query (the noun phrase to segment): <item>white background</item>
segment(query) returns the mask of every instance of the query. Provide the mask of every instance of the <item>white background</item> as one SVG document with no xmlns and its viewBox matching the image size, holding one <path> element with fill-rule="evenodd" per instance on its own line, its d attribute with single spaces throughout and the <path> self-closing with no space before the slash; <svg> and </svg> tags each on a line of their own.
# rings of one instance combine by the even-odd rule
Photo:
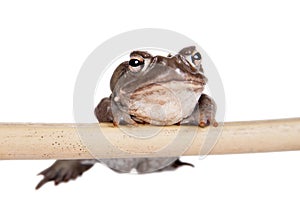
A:
<svg viewBox="0 0 300 200">
<path fill-rule="evenodd" d="M 73 122 L 73 112 L 72 107 L 74 83 L 81 66 L 88 55 L 101 43 L 114 35 L 133 29 L 149 27 L 170 29 L 181 33 L 198 42 L 206 51 L 215 63 L 222 78 L 225 89 L 227 104 L 226 121 L 296 117 L 300 116 L 299 74 L 300 62 L 299 56 L 300 48 L 300 7 L 297 1 L 194 1 L 170 2 L 153 0 L 143 3 L 139 1 L 97 1 L 50 1 L 46 4 L 39 1 L 0 1 L 0 122 Z M 300 152 L 215 156 L 209 156 L 202 161 L 197 157 L 186 157 L 182 159 L 194 163 L 196 168 L 183 168 L 173 173 L 152 174 L 141 176 L 129 174 L 117 174 L 99 164 L 75 181 L 55 187 L 50 183 L 38 191 L 33 190 L 40 178 L 35 175 L 50 165 L 53 161 L 0 161 L 0 177 L 1 199 L 18 199 L 22 198 L 39 199 L 81 199 L 85 198 L 106 199 L 181 199 L 299 199 L 300 161 Z"/>
</svg>

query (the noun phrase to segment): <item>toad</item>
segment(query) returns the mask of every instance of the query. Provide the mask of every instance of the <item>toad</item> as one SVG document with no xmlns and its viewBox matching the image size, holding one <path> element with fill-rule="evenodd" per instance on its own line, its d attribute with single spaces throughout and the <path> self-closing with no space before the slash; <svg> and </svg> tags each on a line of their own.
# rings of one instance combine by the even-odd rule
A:
<svg viewBox="0 0 300 200">
<path fill-rule="evenodd" d="M 95 114 L 99 122 L 110 122 L 117 126 L 121 124 L 134 125 L 141 123 L 164 126 L 178 124 L 197 125 L 201 127 L 205 127 L 210 125 L 217 126 L 217 122 L 215 121 L 216 105 L 213 99 L 203 93 L 207 80 L 201 63 L 202 57 L 194 45 L 183 49 L 176 55 L 160 56 L 161 55 L 153 56 L 145 51 L 133 51 L 130 55 L 130 60 L 122 63 L 115 69 L 110 82 L 110 88 L 112 93 L 109 97 L 102 99 L 95 109 Z M 104 159 L 99 161 L 115 171 L 120 172 L 130 172 L 133 168 L 140 174 L 153 172 L 172 170 L 185 165 L 194 166 L 191 164 L 180 161 L 179 158 L 131 158 L 119 159 Z M 40 173 L 44 177 L 35 188 L 37 189 L 49 181 L 54 181 L 56 185 L 62 182 L 66 182 L 79 176 L 93 166 L 96 160 L 58 160 L 51 166 Z"/>
</svg>

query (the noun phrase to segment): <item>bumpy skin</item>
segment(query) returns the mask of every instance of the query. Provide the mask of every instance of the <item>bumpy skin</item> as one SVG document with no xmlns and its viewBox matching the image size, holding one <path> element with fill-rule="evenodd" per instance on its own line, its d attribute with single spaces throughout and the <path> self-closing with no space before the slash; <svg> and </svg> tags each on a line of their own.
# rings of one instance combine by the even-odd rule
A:
<svg viewBox="0 0 300 200">
<path fill-rule="evenodd" d="M 118 83 L 118 81 L 128 73 L 130 68 L 130 62 L 126 61 L 126 62 L 121 63 L 112 76 L 110 85 L 113 94 L 107 98 L 103 98 L 95 109 L 95 114 L 99 122 L 112 122 L 117 126 L 121 123 L 126 124 L 149 123 L 149 121 L 145 122 L 143 117 L 130 115 L 120 108 L 118 94 L 124 92 L 122 87 L 119 92 L 115 89 L 124 82 Z M 140 51 L 133 52 L 131 56 L 138 58 L 140 57 L 149 63 L 158 62 L 160 60 L 168 65 L 178 67 L 181 71 L 185 71 L 185 73 L 194 75 L 188 78 L 190 79 L 197 80 L 197 83 L 205 85 L 206 81 L 201 63 L 201 56 L 197 51 L 195 47 L 191 46 L 181 50 L 178 55 L 174 56 L 169 55 L 166 57 L 157 56 L 153 58 L 149 53 Z M 129 172 L 134 168 L 139 173 L 146 173 L 173 170 L 185 165 L 192 166 L 194 165 L 182 162 L 177 158 L 128 158 L 126 159 L 104 159 L 100 161 L 116 172 L 124 173 Z M 44 176 L 44 177 L 35 188 L 38 189 L 46 183 L 50 181 L 54 181 L 55 185 L 64 182 L 75 179 L 94 165 L 98 161 L 92 160 L 58 160 L 51 166 L 39 174 Z M 216 106 L 215 101 L 206 94 L 202 94 L 193 109 L 191 114 L 180 121 L 172 123 L 175 124 L 183 124 L 196 125 L 203 127 L 211 125 L 216 126 L 218 125 L 215 120 Z M 164 123 L 159 121 L 154 125 L 165 125 Z M 205 88 L 200 87 L 201 91 Z M 187 65 L 190 69 L 186 69 Z M 124 108 L 124 101 L 122 105 Z"/>
</svg>

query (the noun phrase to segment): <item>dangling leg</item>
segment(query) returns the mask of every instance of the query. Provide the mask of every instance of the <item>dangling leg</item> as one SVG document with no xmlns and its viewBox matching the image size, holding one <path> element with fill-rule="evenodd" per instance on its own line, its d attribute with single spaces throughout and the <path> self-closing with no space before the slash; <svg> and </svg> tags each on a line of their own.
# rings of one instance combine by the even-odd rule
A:
<svg viewBox="0 0 300 200">
<path fill-rule="evenodd" d="M 38 189 L 44 185 L 46 183 L 50 181 L 54 181 L 55 185 L 57 185 L 62 182 L 67 182 L 72 179 L 76 179 L 79 176 L 84 172 L 91 168 L 94 164 L 95 163 L 88 162 L 91 160 L 58 160 L 51 166 L 43 171 L 39 173 L 39 175 L 43 175 L 44 177 L 38 184 L 35 189 Z"/>
<path fill-rule="evenodd" d="M 44 177 L 39 183 L 36 187 L 36 189 L 38 189 L 43 186 L 46 182 L 54 181 L 55 185 L 57 185 L 62 182 L 67 182 L 72 179 L 75 179 L 83 173 L 92 167 L 96 161 L 94 160 L 57 160 L 54 164 L 40 173 L 39 175 L 43 175 Z M 95 114 L 99 122 L 112 122 L 111 103 L 110 98 L 103 98 L 95 109 Z"/>
</svg>

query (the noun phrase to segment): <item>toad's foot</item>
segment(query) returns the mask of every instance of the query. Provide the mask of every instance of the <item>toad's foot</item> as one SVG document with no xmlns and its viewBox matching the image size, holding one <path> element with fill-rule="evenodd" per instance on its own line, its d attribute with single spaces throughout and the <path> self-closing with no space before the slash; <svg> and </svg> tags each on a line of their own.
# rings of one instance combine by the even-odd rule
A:
<svg viewBox="0 0 300 200">
<path fill-rule="evenodd" d="M 157 170 L 157 172 L 168 171 L 176 170 L 177 169 L 183 166 L 187 166 L 194 167 L 194 165 L 190 163 L 184 162 L 182 162 L 178 157 L 178 159 L 173 162 L 173 163 L 168 166 L 166 166 L 166 167 L 159 170 Z"/>
<path fill-rule="evenodd" d="M 82 175 L 82 173 L 89 169 L 94 165 L 90 163 L 83 163 L 82 160 L 58 160 L 51 166 L 40 173 L 39 174 L 39 175 L 43 175 L 44 177 L 39 183 L 36 187 L 36 189 L 38 189 L 43 186 L 46 182 L 54 181 L 55 185 L 57 185 L 62 182 L 67 182 L 72 179 L 76 179 L 78 176 Z"/>
</svg>

